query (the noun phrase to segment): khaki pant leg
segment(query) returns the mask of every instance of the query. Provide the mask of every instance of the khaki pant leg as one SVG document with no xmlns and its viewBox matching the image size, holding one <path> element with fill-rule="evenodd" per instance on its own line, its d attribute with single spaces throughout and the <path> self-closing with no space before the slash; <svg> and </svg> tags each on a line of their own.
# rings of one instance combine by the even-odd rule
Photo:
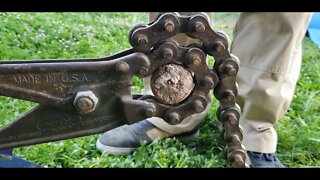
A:
<svg viewBox="0 0 320 180">
<path fill-rule="evenodd" d="M 279 118 L 283 116 L 291 102 L 300 71 L 301 61 L 301 44 L 306 32 L 312 13 L 242 13 L 237 22 L 234 32 L 234 39 L 230 51 L 240 59 L 240 68 L 237 80 L 239 87 L 239 93 L 237 101 L 242 110 L 240 123 L 244 130 L 244 136 L 243 143 L 247 150 L 251 151 L 267 153 L 272 153 L 276 151 L 277 141 L 277 135 L 273 126 Z"/>
<path fill-rule="evenodd" d="M 211 101 L 206 109 L 206 110 L 201 113 L 195 114 L 190 116 L 183 120 L 180 124 L 176 125 L 171 125 L 165 122 L 163 119 L 156 117 L 151 118 L 147 119 L 147 120 L 156 126 L 160 129 L 170 134 L 179 134 L 181 133 L 190 131 L 196 127 L 204 118 L 209 110 L 211 105 Z M 180 33 L 173 37 L 173 39 L 177 41 L 178 43 L 182 45 L 186 45 L 194 43 L 199 43 L 199 41 L 194 39 L 190 38 L 184 34 Z M 150 77 L 144 79 L 144 93 L 148 94 L 152 94 L 152 92 L 150 86 Z M 150 21 L 154 19 L 155 18 L 157 14 L 156 12 L 151 12 L 153 13 L 149 13 L 149 19 Z M 147 135 L 152 136 L 159 136 L 159 133 L 155 132 L 151 132 Z M 211 13 L 207 13 L 210 18 L 210 23 L 212 14 Z M 180 12 L 181 15 L 185 15 L 187 13 L 182 13 Z"/>
</svg>

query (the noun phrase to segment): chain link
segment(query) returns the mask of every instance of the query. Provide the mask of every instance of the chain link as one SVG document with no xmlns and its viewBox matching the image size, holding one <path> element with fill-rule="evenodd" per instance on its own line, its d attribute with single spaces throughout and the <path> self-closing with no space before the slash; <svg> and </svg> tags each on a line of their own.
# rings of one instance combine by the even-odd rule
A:
<svg viewBox="0 0 320 180">
<path fill-rule="evenodd" d="M 137 52 L 141 52 L 146 54 L 150 54 L 156 45 L 160 42 L 168 39 L 179 33 L 183 33 L 192 38 L 199 39 L 202 43 L 196 46 L 201 49 L 205 54 L 213 56 L 215 60 L 211 75 L 204 74 L 200 84 L 204 84 L 203 91 L 208 93 L 212 88 L 214 91 L 214 95 L 220 104 L 216 114 L 218 121 L 221 125 L 219 129 L 226 144 L 226 155 L 231 167 L 239 167 L 241 168 L 248 167 L 245 163 L 246 156 L 244 147 L 242 144 L 243 134 L 239 124 L 240 112 L 240 108 L 236 102 L 236 98 L 238 93 L 236 79 L 239 68 L 239 59 L 228 51 L 228 40 L 226 35 L 222 32 L 215 31 L 210 27 L 209 20 L 205 13 L 190 13 L 185 16 L 181 16 L 177 13 L 159 13 L 155 20 L 147 25 L 139 25 L 134 27 L 130 32 L 129 41 L 133 48 Z M 170 49 L 164 52 L 164 57 L 172 57 L 173 55 Z M 193 64 L 197 64 L 199 59 L 192 58 L 197 62 Z M 195 55 L 191 51 L 190 56 Z"/>
</svg>

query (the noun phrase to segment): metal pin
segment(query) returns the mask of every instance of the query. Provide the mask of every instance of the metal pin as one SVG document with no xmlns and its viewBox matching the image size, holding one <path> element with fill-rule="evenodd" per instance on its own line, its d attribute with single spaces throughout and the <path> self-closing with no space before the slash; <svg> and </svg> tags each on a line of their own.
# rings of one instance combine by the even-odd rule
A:
<svg viewBox="0 0 320 180">
<path fill-rule="evenodd" d="M 179 124 L 180 120 L 180 115 L 179 114 L 175 112 L 171 112 L 168 116 L 167 114 L 167 119 L 169 124 L 174 125 Z"/>
<path fill-rule="evenodd" d="M 142 47 L 143 47 L 147 45 L 148 41 L 146 37 L 142 35 L 141 34 L 138 38 L 138 45 Z"/>
<path fill-rule="evenodd" d="M 201 101 L 200 100 L 196 100 L 192 103 L 194 108 L 197 113 L 199 113 L 203 111 L 204 109 L 204 107 Z"/>
<path fill-rule="evenodd" d="M 123 61 L 119 62 L 117 62 L 115 66 L 115 70 L 118 72 L 124 73 L 128 72 L 130 68 L 128 64 L 129 63 L 127 63 Z"/>
<path fill-rule="evenodd" d="M 173 32 L 175 28 L 173 22 L 170 20 L 168 20 L 165 24 L 165 28 L 167 32 Z"/>
<path fill-rule="evenodd" d="M 231 125 L 236 125 L 238 121 L 235 115 L 231 113 L 228 114 L 229 118 L 228 119 Z"/>
<path fill-rule="evenodd" d="M 139 74 L 143 76 L 144 76 L 148 74 L 148 68 L 144 67 L 142 67 L 141 69 L 140 67 Z"/>
<path fill-rule="evenodd" d="M 192 64 L 197 65 L 199 65 L 201 63 L 201 59 L 198 57 L 200 56 L 196 56 L 192 58 Z"/>
<path fill-rule="evenodd" d="M 163 51 L 163 55 L 164 59 L 169 60 L 173 58 L 173 51 L 171 49 L 167 48 L 166 47 Z"/>
<path fill-rule="evenodd" d="M 154 108 L 152 107 L 147 107 L 145 110 L 145 114 L 148 118 L 153 117 L 155 116 L 155 112 L 156 113 Z"/>
<path fill-rule="evenodd" d="M 203 33 L 205 30 L 206 29 L 204 25 L 202 25 L 204 24 L 200 22 L 196 22 L 195 25 L 195 30 L 199 33 Z"/>
<path fill-rule="evenodd" d="M 206 87 L 213 88 L 215 84 L 214 83 L 211 77 L 207 76 L 206 76 L 203 81 L 203 85 Z"/>
<path fill-rule="evenodd" d="M 235 76 L 236 74 L 237 73 L 235 68 L 231 65 L 227 65 L 226 68 L 226 70 L 229 76 Z"/>
<path fill-rule="evenodd" d="M 216 47 L 217 52 L 223 52 L 225 50 L 225 46 L 219 41 L 218 40 Z"/>
</svg>

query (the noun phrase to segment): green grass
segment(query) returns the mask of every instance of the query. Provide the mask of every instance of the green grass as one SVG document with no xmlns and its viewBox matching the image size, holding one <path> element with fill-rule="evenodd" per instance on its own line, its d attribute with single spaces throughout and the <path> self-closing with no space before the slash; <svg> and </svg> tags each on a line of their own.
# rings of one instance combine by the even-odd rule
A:
<svg viewBox="0 0 320 180">
<path fill-rule="evenodd" d="M 112 54 L 130 47 L 128 40 L 128 33 L 131 27 L 140 23 L 147 23 L 147 13 L 0 13 L 0 59 L 4 60 L 25 59 L 47 59 L 70 58 L 102 57 Z M 215 110 L 217 106 L 216 100 L 207 117 L 200 125 L 200 137 L 193 143 L 186 145 L 173 139 L 158 140 L 147 146 L 141 146 L 137 151 L 130 155 L 114 156 L 110 154 L 102 154 L 95 149 L 95 143 L 99 135 L 95 135 L 61 141 L 40 144 L 15 149 L 15 155 L 40 164 L 45 167 L 171 167 L 229 167 L 223 153 L 224 145 L 215 127 Z M 304 51 L 302 71 L 293 102 L 285 116 L 276 125 L 279 136 L 279 143 L 278 152 L 280 160 L 288 167 L 320 167 L 320 130 L 319 111 L 320 101 L 319 97 L 320 83 L 319 61 L 320 57 L 319 49 L 306 37 L 303 46 Z M 20 116 L 37 104 L 34 103 L 0 96 L 0 126 L 6 124 Z M 239 13 L 215 13 L 214 25 L 215 29 L 220 29 L 226 32 L 231 39 L 233 26 Z M 139 92 L 142 86 L 142 80 L 135 77 L 133 90 Z"/>
<path fill-rule="evenodd" d="M 303 48 L 304 53 L 303 58 L 303 63 L 299 80 L 294 97 L 293 101 L 287 113 L 276 126 L 278 131 L 279 139 L 279 157 L 287 166 L 294 167 L 320 167 L 320 113 L 319 115 L 320 109 L 320 62 L 319 64 L 320 56 L 320 51 L 307 37 L 304 41 Z"/>
</svg>

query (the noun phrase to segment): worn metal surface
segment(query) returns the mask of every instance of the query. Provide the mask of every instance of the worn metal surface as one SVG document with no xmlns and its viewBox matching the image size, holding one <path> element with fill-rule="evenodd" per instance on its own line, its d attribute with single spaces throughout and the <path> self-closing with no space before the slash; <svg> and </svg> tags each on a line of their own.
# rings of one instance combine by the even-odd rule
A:
<svg viewBox="0 0 320 180">
<path fill-rule="evenodd" d="M 193 77 L 191 72 L 181 65 L 173 64 L 169 64 L 162 66 L 152 74 L 151 83 L 151 87 L 152 91 L 155 96 L 161 103 L 168 104 L 173 105 L 171 104 L 176 104 L 181 102 L 189 96 L 192 91 L 194 87 Z"/>
<path fill-rule="evenodd" d="M 219 100 L 220 106 L 217 112 L 217 119 L 222 122 L 222 131 L 226 144 L 226 153 L 232 167 L 245 167 L 245 151 L 241 143 L 243 137 L 239 125 L 240 110 L 235 101 L 237 94 L 236 76 L 239 68 L 239 60 L 228 51 L 228 41 L 223 33 L 212 30 L 205 14 L 201 13 L 191 13 L 186 16 L 181 16 L 176 13 L 160 13 L 156 19 L 147 25 L 140 25 L 133 27 L 129 34 L 129 41 L 133 48 L 109 57 L 94 59 L 55 60 L 27 61 L 0 61 L 0 95 L 12 97 L 36 102 L 40 105 L 19 119 L 13 122 L 0 130 L 0 149 L 15 147 L 77 137 L 103 132 L 125 124 L 131 124 L 149 117 L 160 117 L 171 124 L 181 123 L 187 116 L 204 111 L 209 103 L 208 93 L 213 89 L 215 97 Z M 155 79 L 160 68 L 171 64 L 177 64 L 191 72 L 194 85 L 185 97 L 181 98 L 174 103 L 167 102 L 153 96 L 131 95 L 132 76 L 146 77 L 151 76 Z M 184 47 L 169 38 L 179 33 L 184 33 L 190 37 L 200 40 L 202 44 Z M 215 60 L 214 68 L 209 68 L 206 62 L 207 55 L 213 56 Z"/>
</svg>

